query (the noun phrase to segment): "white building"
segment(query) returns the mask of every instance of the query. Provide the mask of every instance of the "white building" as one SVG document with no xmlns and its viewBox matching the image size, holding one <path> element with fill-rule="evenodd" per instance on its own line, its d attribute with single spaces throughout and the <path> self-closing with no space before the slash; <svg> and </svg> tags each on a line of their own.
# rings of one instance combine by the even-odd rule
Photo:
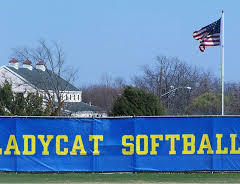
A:
<svg viewBox="0 0 240 184">
<path fill-rule="evenodd" d="M 2 85 L 6 80 L 12 84 L 13 92 L 18 93 L 26 94 L 27 93 L 35 93 L 37 92 L 45 98 L 47 93 L 49 93 L 55 97 L 55 101 L 57 101 L 55 92 L 58 91 L 61 97 L 64 102 L 64 110 L 65 114 L 73 116 L 82 117 L 104 117 L 108 115 L 102 111 L 98 107 L 89 105 L 82 102 L 82 91 L 81 91 L 70 83 L 46 68 L 44 62 L 40 60 L 34 68 L 31 61 L 27 60 L 23 63 L 22 67 L 19 66 L 19 62 L 14 58 L 9 61 L 9 65 L 0 67 L 0 85 Z"/>
</svg>

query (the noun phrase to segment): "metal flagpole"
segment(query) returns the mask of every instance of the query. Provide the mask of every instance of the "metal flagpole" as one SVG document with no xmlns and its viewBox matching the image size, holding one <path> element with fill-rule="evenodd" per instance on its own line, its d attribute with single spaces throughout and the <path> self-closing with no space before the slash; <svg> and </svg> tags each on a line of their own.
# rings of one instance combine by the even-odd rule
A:
<svg viewBox="0 0 240 184">
<path fill-rule="evenodd" d="M 222 32 L 221 39 L 222 55 L 222 115 L 224 115 L 224 12 L 222 9 L 222 16 L 221 21 L 222 19 L 221 23 L 222 27 L 221 25 L 221 34 Z"/>
</svg>

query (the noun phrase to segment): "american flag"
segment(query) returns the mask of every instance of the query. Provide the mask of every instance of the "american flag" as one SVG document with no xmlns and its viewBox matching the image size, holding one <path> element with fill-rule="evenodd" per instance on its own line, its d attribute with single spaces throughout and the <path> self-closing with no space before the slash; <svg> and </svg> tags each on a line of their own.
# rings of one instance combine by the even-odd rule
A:
<svg viewBox="0 0 240 184">
<path fill-rule="evenodd" d="M 199 47 L 200 51 L 204 52 L 206 46 L 219 46 L 220 44 L 220 31 L 221 17 L 220 19 L 205 27 L 204 27 L 197 31 L 193 32 L 193 37 L 194 39 L 199 41 L 200 42 L 200 46 Z"/>
</svg>

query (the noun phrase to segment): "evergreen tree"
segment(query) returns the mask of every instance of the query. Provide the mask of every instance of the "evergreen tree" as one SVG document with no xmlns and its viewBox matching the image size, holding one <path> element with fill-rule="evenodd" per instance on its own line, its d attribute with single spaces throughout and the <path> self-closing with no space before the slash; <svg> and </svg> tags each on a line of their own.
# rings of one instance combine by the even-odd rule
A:
<svg viewBox="0 0 240 184">
<path fill-rule="evenodd" d="M 215 115 L 220 114 L 221 110 L 219 105 L 217 104 L 221 104 L 220 98 L 216 98 L 218 97 L 213 93 L 205 93 L 194 99 L 193 100 L 191 104 L 186 108 L 186 113 L 190 115 Z"/>
<path fill-rule="evenodd" d="M 165 110 L 163 106 L 159 101 L 159 100 L 156 95 L 146 92 L 140 89 L 128 86 L 124 88 L 124 90 L 123 94 L 116 99 L 113 105 L 112 115 L 117 116 L 153 116 L 164 115 L 166 114 Z"/>
<path fill-rule="evenodd" d="M 25 99 L 25 109 L 28 115 L 30 116 L 34 116 L 38 115 L 40 116 L 47 115 L 47 114 L 43 107 L 43 98 L 37 93 L 38 94 L 29 93 Z"/>
<path fill-rule="evenodd" d="M 8 115 L 10 114 L 10 110 L 14 108 L 14 98 L 12 90 L 12 88 L 11 84 L 7 81 L 6 80 L 2 88 L 0 85 L 0 102 L 2 109 L 1 115 Z"/>
<path fill-rule="evenodd" d="M 5 81 L 4 85 L 0 87 L 0 115 L 4 116 L 7 115 L 12 116 L 10 115 L 27 116 L 40 116 L 47 115 L 43 107 L 43 98 L 39 96 L 39 94 L 28 93 L 26 97 L 23 96 L 25 95 L 20 93 L 15 94 L 12 90 L 12 88 L 11 84 L 7 81 Z"/>
</svg>

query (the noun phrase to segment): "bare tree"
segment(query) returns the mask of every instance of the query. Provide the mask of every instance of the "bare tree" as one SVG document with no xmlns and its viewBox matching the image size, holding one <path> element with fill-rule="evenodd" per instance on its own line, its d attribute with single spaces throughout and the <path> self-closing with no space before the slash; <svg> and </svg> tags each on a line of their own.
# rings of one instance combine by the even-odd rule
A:
<svg viewBox="0 0 240 184">
<path fill-rule="evenodd" d="M 65 59 L 63 50 L 60 44 L 56 42 L 47 43 L 45 40 L 39 40 L 37 48 L 21 47 L 13 49 L 13 53 L 12 56 L 16 58 L 19 62 L 23 62 L 28 59 L 35 64 L 40 61 L 44 62 L 46 68 L 45 72 L 40 71 L 40 70 L 36 70 L 35 66 L 33 63 L 33 68 L 37 71 L 38 71 L 41 78 L 38 82 L 37 86 L 41 87 L 36 89 L 41 91 L 38 93 L 43 93 L 47 101 L 47 106 L 50 115 L 59 115 L 64 103 L 63 97 L 62 95 L 64 91 L 69 91 L 67 90 L 74 87 L 70 84 L 75 81 L 76 77 L 77 71 L 76 69 L 70 68 L 65 65 Z M 40 85 L 39 83 L 40 80 Z"/>
<path fill-rule="evenodd" d="M 196 67 L 190 65 L 176 58 L 161 56 L 156 57 L 156 62 L 154 66 L 146 65 L 142 67 L 143 75 L 138 76 L 134 76 L 132 80 L 135 87 L 157 94 L 159 98 L 165 106 L 167 110 L 168 114 L 185 114 L 184 107 L 194 98 L 204 93 L 209 92 L 218 92 L 219 86 L 218 80 L 212 76 L 210 72 L 206 72 Z M 191 91 L 189 91 L 189 87 L 191 87 Z"/>
<path fill-rule="evenodd" d="M 230 82 L 225 84 L 225 114 L 234 115 L 239 115 L 240 113 L 240 84 L 235 82 Z"/>
<path fill-rule="evenodd" d="M 105 110 L 110 114 L 111 114 L 112 106 L 114 101 L 122 92 L 126 84 L 125 80 L 119 77 L 115 79 L 113 79 L 110 75 L 106 74 L 103 74 L 101 78 L 101 80 L 99 84 L 97 84 L 86 86 L 81 88 L 83 92 L 83 101 L 87 103 L 91 103 L 92 104 L 100 107 Z"/>
</svg>

